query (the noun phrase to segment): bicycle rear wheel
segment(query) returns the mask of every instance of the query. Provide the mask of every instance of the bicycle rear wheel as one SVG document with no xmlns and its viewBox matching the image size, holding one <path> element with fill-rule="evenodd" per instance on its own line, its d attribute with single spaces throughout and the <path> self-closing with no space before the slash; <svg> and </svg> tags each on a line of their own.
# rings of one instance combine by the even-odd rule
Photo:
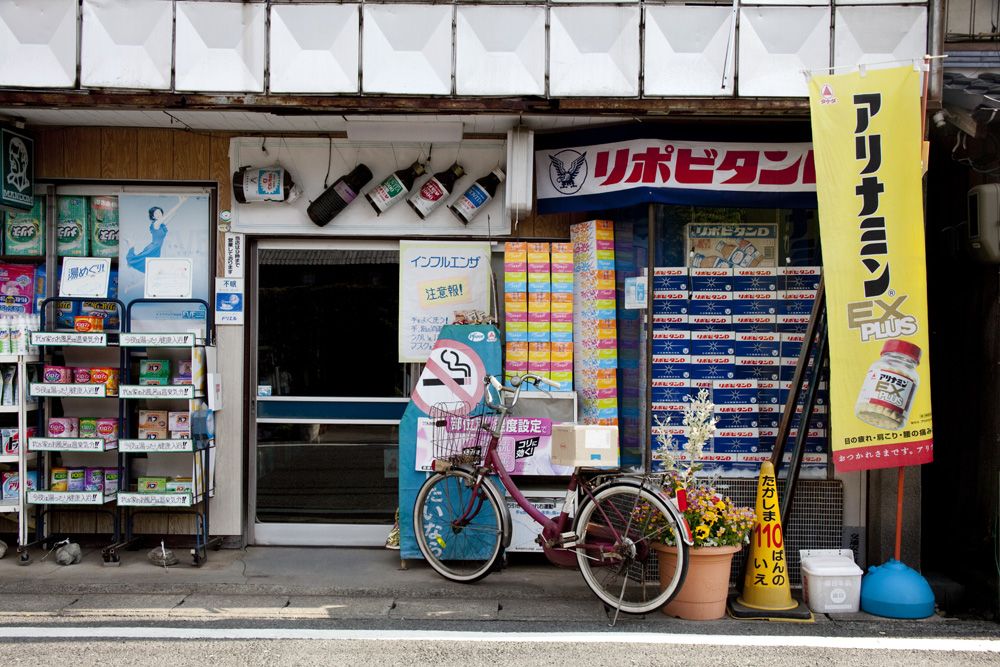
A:
<svg viewBox="0 0 1000 667">
<path fill-rule="evenodd" d="M 493 485 L 484 480 L 477 484 L 474 475 L 455 469 L 429 477 L 421 487 L 416 497 L 413 518 L 415 536 L 420 550 L 431 567 L 445 578 L 462 583 L 471 583 L 486 577 L 494 567 L 502 552 L 503 526 L 502 501 Z"/>
<path fill-rule="evenodd" d="M 679 541 L 677 552 L 677 563 L 672 573 L 665 577 L 663 590 L 658 576 L 656 552 L 651 548 L 651 543 L 665 540 L 671 529 L 676 536 L 681 534 L 676 518 L 660 497 L 651 491 L 632 484 L 616 483 L 597 492 L 592 500 L 588 498 L 581 508 L 576 522 L 577 560 L 585 581 L 597 596 L 608 605 L 626 613 L 639 614 L 656 610 L 671 600 L 681 588 L 686 577 L 689 560 L 687 545 Z"/>
</svg>

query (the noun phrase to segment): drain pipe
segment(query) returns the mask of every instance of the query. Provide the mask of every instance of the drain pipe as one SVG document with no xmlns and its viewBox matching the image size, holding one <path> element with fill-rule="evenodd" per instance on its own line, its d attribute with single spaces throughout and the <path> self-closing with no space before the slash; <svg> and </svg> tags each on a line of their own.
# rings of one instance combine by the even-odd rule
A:
<svg viewBox="0 0 1000 667">
<path fill-rule="evenodd" d="M 943 55 L 947 16 L 946 11 L 946 0 L 932 0 L 929 7 L 929 24 L 931 28 L 929 39 L 930 68 L 928 74 L 929 80 L 928 101 L 933 100 L 940 103 L 943 96 L 943 71 L 944 67 L 942 55 Z"/>
</svg>

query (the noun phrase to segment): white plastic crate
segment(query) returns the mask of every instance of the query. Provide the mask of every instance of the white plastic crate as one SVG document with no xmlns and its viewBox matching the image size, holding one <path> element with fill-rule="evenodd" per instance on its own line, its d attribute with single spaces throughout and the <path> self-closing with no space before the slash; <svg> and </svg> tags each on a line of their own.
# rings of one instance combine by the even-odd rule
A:
<svg viewBox="0 0 1000 667">
<path fill-rule="evenodd" d="M 815 549 L 811 550 L 800 550 L 801 568 L 805 603 L 813 613 L 851 613 L 859 611 L 861 580 L 864 571 L 854 563 L 852 550 L 847 549 Z"/>
</svg>

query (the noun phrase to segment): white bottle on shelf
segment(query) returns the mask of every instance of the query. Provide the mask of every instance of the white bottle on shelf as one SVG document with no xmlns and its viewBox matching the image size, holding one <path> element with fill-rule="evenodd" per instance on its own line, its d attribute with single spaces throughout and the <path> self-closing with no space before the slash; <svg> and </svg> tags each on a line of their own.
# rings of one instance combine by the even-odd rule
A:
<svg viewBox="0 0 1000 667">
<path fill-rule="evenodd" d="M 22 349 L 23 339 L 23 315 L 16 315 L 10 320 L 9 331 L 9 336 L 10 354 L 25 354 Z"/>
<path fill-rule="evenodd" d="M 6 316 L 2 316 L 0 319 L 0 355 L 7 355 L 12 354 L 10 343 L 10 318 Z"/>
</svg>

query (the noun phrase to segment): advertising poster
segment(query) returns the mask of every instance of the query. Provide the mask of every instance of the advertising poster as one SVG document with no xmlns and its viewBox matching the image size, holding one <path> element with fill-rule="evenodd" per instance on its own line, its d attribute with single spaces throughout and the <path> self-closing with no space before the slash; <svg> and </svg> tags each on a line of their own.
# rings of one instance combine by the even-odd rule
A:
<svg viewBox="0 0 1000 667">
<path fill-rule="evenodd" d="M 399 362 L 426 362 L 442 327 L 455 321 L 455 313 L 475 310 L 484 313 L 490 313 L 490 286 L 491 272 L 489 264 L 490 244 L 479 242 L 442 242 L 400 241 L 400 269 L 399 302 L 400 306 L 399 341 Z"/>
<path fill-rule="evenodd" d="M 762 224 L 739 224 L 691 223 L 686 226 L 686 255 L 691 268 L 772 268 L 776 266 L 778 245 L 778 225 L 770 223 Z"/>
<path fill-rule="evenodd" d="M 933 448 L 922 193 L 920 73 L 910 66 L 812 78 L 809 84 L 828 318 L 831 377 L 832 456 L 838 472 L 927 464 L 933 457 Z"/>
<path fill-rule="evenodd" d="M 209 198 L 205 195 L 120 195 L 119 203 L 119 297 L 126 306 L 133 300 L 144 298 L 147 280 L 147 260 L 180 259 L 190 260 L 191 298 L 210 301 L 211 246 L 209 227 Z M 162 304 L 142 304 L 132 309 L 132 331 L 174 332 L 206 327 L 207 310 L 202 306 L 166 302 Z"/>
</svg>

